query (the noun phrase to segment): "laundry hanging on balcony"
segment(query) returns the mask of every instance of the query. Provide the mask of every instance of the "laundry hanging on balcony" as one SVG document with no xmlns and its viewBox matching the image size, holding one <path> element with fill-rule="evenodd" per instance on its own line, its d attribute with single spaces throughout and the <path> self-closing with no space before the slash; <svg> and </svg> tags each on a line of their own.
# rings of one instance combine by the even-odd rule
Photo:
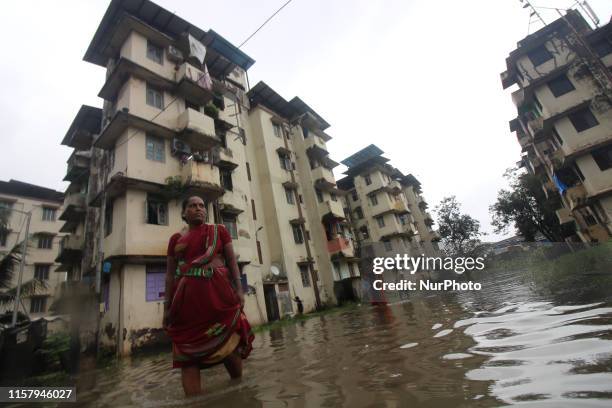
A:
<svg viewBox="0 0 612 408">
<path fill-rule="evenodd" d="M 212 88 L 212 81 L 209 72 L 205 63 L 204 62 L 206 54 L 206 47 L 199 41 L 190 34 L 188 35 L 189 49 L 189 56 L 197 59 L 201 63 L 202 69 L 202 73 L 198 73 L 198 77 L 196 81 L 203 88 L 211 90 Z"/>
<path fill-rule="evenodd" d="M 553 174 L 553 177 L 552 177 L 555 184 L 560 193 L 560 194 L 564 194 L 568 187 L 558 178 L 557 174 Z"/>
</svg>

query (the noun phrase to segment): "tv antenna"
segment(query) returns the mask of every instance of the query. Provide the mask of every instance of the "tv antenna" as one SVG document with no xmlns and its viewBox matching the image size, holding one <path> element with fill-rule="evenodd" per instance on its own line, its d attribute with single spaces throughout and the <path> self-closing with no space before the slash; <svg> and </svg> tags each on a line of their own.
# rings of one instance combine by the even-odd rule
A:
<svg viewBox="0 0 612 408">
<path fill-rule="evenodd" d="M 529 0 L 518 0 L 523 4 L 523 8 L 528 9 L 530 11 L 528 27 L 528 34 L 529 34 L 531 26 L 535 21 L 533 20 L 538 20 L 545 26 L 547 26 L 545 22 L 534 6 L 531 4 Z"/>
</svg>

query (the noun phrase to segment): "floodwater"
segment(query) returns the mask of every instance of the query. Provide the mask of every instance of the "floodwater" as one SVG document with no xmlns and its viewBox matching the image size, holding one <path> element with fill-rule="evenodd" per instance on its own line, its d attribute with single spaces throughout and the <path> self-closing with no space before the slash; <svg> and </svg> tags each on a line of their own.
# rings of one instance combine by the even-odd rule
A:
<svg viewBox="0 0 612 408">
<path fill-rule="evenodd" d="M 202 372 L 206 395 L 192 399 L 183 398 L 179 372 L 171 370 L 170 353 L 132 359 L 97 373 L 95 389 L 78 394 L 79 405 L 103 407 L 143 406 L 147 407 L 190 406 L 225 407 L 481 407 L 515 404 L 543 407 L 612 407 L 612 289 L 575 281 L 557 287 L 558 292 L 544 294 L 519 272 L 502 272 L 480 279 L 484 288 L 479 292 L 411 294 L 409 299 L 384 307 L 362 306 L 257 334 L 252 355 L 245 363 L 244 379 L 231 382 L 222 366 Z"/>
</svg>

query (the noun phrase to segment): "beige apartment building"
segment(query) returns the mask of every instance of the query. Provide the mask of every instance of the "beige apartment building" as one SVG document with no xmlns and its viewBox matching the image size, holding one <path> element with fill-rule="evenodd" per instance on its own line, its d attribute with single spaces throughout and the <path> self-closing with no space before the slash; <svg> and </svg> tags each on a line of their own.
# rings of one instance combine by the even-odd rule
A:
<svg viewBox="0 0 612 408">
<path fill-rule="evenodd" d="M 506 60 L 507 70 L 500 75 L 505 89 L 516 84 L 519 88 L 511 94 L 519 115 L 510 122 L 510 130 L 515 132 L 524 154 L 522 163 L 530 172 L 539 176 L 547 196 L 560 200 L 557 215 L 564 231 L 564 239 L 568 242 L 600 242 L 610 240 L 612 230 L 612 22 L 593 30 L 578 11 L 570 10 L 564 16 L 520 41 L 516 50 L 512 51 Z"/>
<path fill-rule="evenodd" d="M 370 145 L 342 161 L 349 168 L 344 172 L 347 176 L 338 181 L 338 186 L 347 192 L 345 199 L 345 206 L 348 210 L 360 245 L 382 242 L 382 250 L 391 256 L 396 253 L 405 254 L 412 256 L 435 256 L 439 254 L 438 242 L 440 238 L 438 233 L 432 228 L 434 222 L 427 210 L 428 205 L 422 195 L 421 184 L 412 174 L 406 175 L 388 163 L 389 159 L 382 156 L 383 151 L 374 145 Z"/>
<path fill-rule="evenodd" d="M 73 279 L 93 283 L 99 274 L 102 299 L 101 344 L 122 354 L 163 339 L 162 320 L 167 247 L 170 236 L 186 227 L 181 218 L 181 200 L 190 195 L 200 195 L 207 203 L 209 223 L 224 223 L 232 236 L 246 295 L 245 313 L 255 325 L 296 313 L 295 296 L 301 298 L 306 312 L 361 295 L 360 275 L 351 232 L 342 204 L 343 191 L 337 188 L 332 169 L 339 164 L 330 159 L 326 144 L 331 138 L 325 131 L 330 126 L 319 114 L 297 97 L 287 101 L 262 81 L 250 88 L 247 71 L 255 61 L 212 30 L 205 31 L 149 1 L 112 0 L 83 58 L 107 70 L 99 95 L 104 101 L 104 109 L 82 106 L 62 142 L 75 150 L 68 164 L 65 208 L 71 208 L 62 230 L 68 233 L 74 256 L 62 258 L 62 266 Z"/>
<path fill-rule="evenodd" d="M 66 279 L 66 273 L 62 272 L 56 259 L 65 255 L 64 238 L 60 231 L 62 223 L 59 219 L 63 213 L 63 193 L 43 187 L 15 180 L 7 181 L 0 181 L 0 207 L 8 209 L 8 231 L 0 232 L 0 258 L 2 258 L 24 239 L 26 224 L 26 213 L 30 213 L 29 240 L 22 280 L 25 283 L 35 278 L 45 283 L 47 287 L 33 296 L 22 298 L 20 311 L 26 311 L 32 319 L 48 315 L 50 307 L 61 289 L 63 283 Z M 17 287 L 19 266 L 14 271 L 11 287 Z M 12 309 L 12 304 L 5 309 Z"/>
</svg>

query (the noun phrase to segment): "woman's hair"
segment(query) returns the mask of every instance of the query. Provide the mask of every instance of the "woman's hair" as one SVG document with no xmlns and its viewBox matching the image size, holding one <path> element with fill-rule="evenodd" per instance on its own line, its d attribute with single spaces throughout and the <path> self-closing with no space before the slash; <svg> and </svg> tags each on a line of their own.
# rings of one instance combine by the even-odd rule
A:
<svg viewBox="0 0 612 408">
<path fill-rule="evenodd" d="M 204 203 L 206 206 L 206 203 L 201 197 L 197 196 L 188 196 L 182 200 L 182 205 L 181 203 L 182 208 L 181 215 L 182 220 L 187 223 L 187 221 L 183 214 L 184 213 L 186 209 L 190 199 L 194 197 L 201 198 Z"/>
</svg>

